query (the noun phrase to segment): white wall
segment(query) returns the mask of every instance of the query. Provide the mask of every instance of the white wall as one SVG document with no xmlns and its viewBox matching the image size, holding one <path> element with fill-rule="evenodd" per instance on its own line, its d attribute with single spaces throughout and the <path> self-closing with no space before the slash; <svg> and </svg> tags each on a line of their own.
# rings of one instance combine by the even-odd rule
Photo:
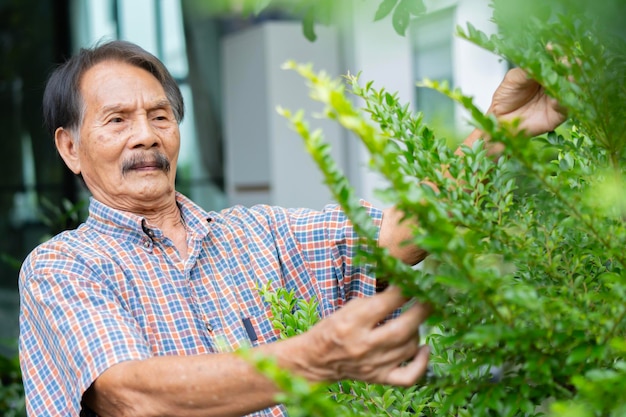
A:
<svg viewBox="0 0 626 417">
<path fill-rule="evenodd" d="M 305 148 L 302 138 L 289 127 L 287 120 L 275 111 L 278 105 L 293 111 L 304 110 L 312 128 L 321 128 L 332 147 L 332 154 L 341 167 L 344 158 L 341 128 L 331 121 L 315 119 L 314 115 L 322 110 L 322 106 L 309 98 L 309 91 L 304 79 L 294 72 L 281 69 L 282 64 L 289 60 L 304 63 L 312 62 L 316 71 L 324 70 L 333 76 L 340 76 L 338 42 L 336 30 L 331 28 L 317 28 L 318 38 L 314 43 L 304 39 L 300 22 L 280 22 L 270 21 L 228 36 L 222 41 L 224 133 L 226 164 L 225 176 L 229 203 L 248 205 L 259 203 L 274 204 L 289 207 L 303 207 L 320 208 L 332 200 L 331 194 L 323 183 L 323 177 Z"/>
<path fill-rule="evenodd" d="M 464 93 L 474 97 L 474 103 L 484 111 L 488 110 L 492 95 L 502 79 L 507 69 L 507 63 L 503 61 L 497 56 L 459 37 L 455 37 L 453 44 L 454 65 L 453 70 L 453 76 L 457 87 L 461 88 Z M 488 7 L 489 0 L 460 0 L 456 10 L 456 23 L 463 28 L 467 28 L 467 22 L 471 22 L 474 26 L 487 34 L 495 33 L 497 29 L 496 24 L 490 21 L 492 9 Z M 459 106 L 456 113 L 457 125 L 468 134 L 471 129 L 467 123 L 468 113 Z"/>
</svg>

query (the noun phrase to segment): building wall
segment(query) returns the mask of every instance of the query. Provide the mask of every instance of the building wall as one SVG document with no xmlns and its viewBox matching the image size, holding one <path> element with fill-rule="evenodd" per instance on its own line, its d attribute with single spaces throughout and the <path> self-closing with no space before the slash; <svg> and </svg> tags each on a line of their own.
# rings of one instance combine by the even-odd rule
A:
<svg viewBox="0 0 626 417">
<path fill-rule="evenodd" d="M 323 183 L 323 177 L 306 151 L 303 140 L 289 125 L 288 121 L 278 113 L 277 107 L 281 106 L 294 112 L 303 110 L 312 129 L 321 128 L 332 147 L 331 153 L 341 167 L 344 158 L 342 132 L 336 123 L 314 117 L 323 110 L 322 105 L 309 98 L 309 91 L 304 79 L 295 72 L 282 69 L 283 64 L 289 60 L 305 64 L 312 63 L 317 71 L 325 71 L 335 77 L 341 74 L 337 29 L 331 28 L 318 28 L 316 42 L 310 42 L 303 38 L 300 21 L 268 21 L 241 31 L 225 36 L 222 41 L 224 136 L 226 190 L 230 204 L 252 205 L 258 203 L 272 204 L 288 207 L 300 206 L 319 208 L 331 200 L 330 192 Z"/>
</svg>

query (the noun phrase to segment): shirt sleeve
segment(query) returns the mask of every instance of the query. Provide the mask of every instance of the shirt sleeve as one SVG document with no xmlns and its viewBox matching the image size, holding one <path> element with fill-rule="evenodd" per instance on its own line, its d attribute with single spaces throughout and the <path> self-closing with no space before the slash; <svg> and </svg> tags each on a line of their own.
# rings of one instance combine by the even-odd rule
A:
<svg viewBox="0 0 626 417">
<path fill-rule="evenodd" d="M 339 205 L 331 204 L 318 211 L 309 209 L 287 209 L 262 205 L 253 207 L 249 210 L 240 207 L 235 210 L 249 228 L 249 232 L 258 240 L 272 241 L 283 271 L 283 285 L 289 289 L 293 289 L 299 297 L 309 299 L 314 297 L 318 299 L 323 317 L 333 312 L 351 298 L 371 296 L 376 292 L 376 280 L 373 270 L 373 265 L 358 262 L 357 254 L 362 243 L 353 226 Z M 382 211 L 362 200 L 362 205 L 367 211 L 375 226 L 380 229 L 382 218 Z"/>
<path fill-rule="evenodd" d="M 315 274 L 320 280 L 320 285 L 325 286 L 331 285 L 336 279 L 339 286 L 339 296 L 346 301 L 352 298 L 370 296 L 376 292 L 376 280 L 373 269 L 374 265 L 359 262 L 357 256 L 359 248 L 366 249 L 363 245 L 352 224 L 338 204 L 332 204 L 327 206 L 320 212 L 301 210 L 291 210 L 292 226 L 297 240 Z M 382 218 L 382 212 L 362 200 L 362 205 L 368 212 L 375 226 L 379 229 Z M 327 271 L 333 271 L 333 277 L 329 276 Z"/>
<path fill-rule="evenodd" d="M 99 375 L 111 366 L 122 361 L 147 358 L 151 356 L 149 348 L 136 323 L 111 290 L 106 285 L 106 275 L 112 273 L 111 266 L 95 260 L 69 255 L 67 248 L 56 246 L 52 243 L 43 245 L 30 254 L 20 271 L 20 358 L 23 375 L 28 414 L 35 416 L 80 415 L 82 395 Z"/>
</svg>

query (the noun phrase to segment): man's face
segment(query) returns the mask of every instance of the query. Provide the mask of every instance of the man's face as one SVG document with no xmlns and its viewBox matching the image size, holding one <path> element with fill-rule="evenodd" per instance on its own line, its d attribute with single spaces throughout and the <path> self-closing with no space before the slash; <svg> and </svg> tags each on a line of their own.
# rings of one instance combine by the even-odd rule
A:
<svg viewBox="0 0 626 417">
<path fill-rule="evenodd" d="M 80 90 L 85 108 L 83 121 L 79 131 L 80 139 L 77 146 L 77 167 L 70 167 L 76 174 L 81 173 L 87 186 L 95 198 L 109 206 L 129 211 L 149 210 L 173 199 L 176 167 L 180 143 L 179 128 L 170 104 L 162 87 L 156 78 L 144 69 L 116 61 L 105 61 L 94 66 L 83 75 L 80 85 Z"/>
</svg>

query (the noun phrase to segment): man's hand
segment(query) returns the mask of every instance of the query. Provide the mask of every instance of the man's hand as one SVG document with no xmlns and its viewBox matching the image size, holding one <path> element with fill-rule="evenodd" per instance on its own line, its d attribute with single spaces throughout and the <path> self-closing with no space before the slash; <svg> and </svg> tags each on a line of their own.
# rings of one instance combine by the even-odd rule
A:
<svg viewBox="0 0 626 417">
<path fill-rule="evenodd" d="M 380 324 L 388 315 L 408 302 L 397 287 L 389 287 L 385 291 L 367 299 L 355 299 L 307 332 L 306 359 L 301 372 L 310 379 L 317 380 L 334 381 L 344 379 L 356 379 L 374 383 L 390 384 L 401 386 L 411 386 L 425 373 L 428 361 L 429 350 L 427 346 L 420 346 L 419 337 L 419 327 L 429 315 L 430 308 L 417 302 L 396 318 Z"/>
<path fill-rule="evenodd" d="M 489 111 L 499 119 L 504 120 L 521 119 L 520 130 L 524 130 L 529 136 L 536 136 L 553 130 L 559 125 L 565 121 L 566 117 L 564 109 L 560 107 L 557 101 L 546 94 L 544 88 L 530 77 L 521 68 L 514 68 L 507 72 L 503 81 L 494 93 Z"/>
</svg>

